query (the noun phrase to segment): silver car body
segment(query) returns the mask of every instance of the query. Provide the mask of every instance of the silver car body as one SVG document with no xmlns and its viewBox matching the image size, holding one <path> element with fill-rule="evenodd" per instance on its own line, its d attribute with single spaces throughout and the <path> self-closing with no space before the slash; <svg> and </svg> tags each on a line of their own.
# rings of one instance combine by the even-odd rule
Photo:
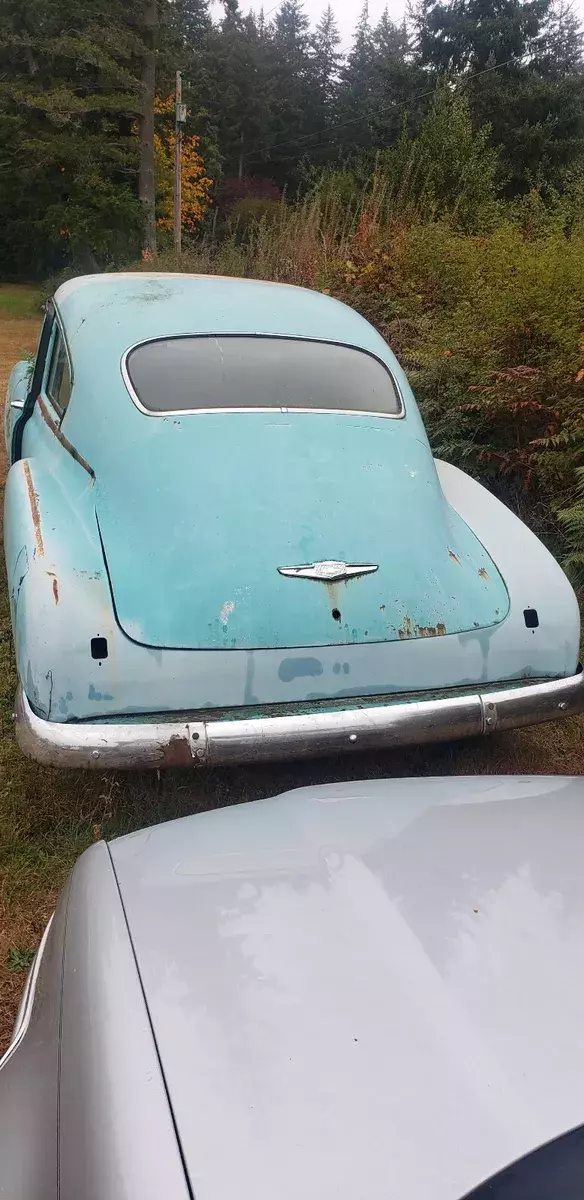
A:
<svg viewBox="0 0 584 1200">
<path fill-rule="evenodd" d="M 584 1121 L 584 877 L 584 783 L 576 778 L 504 778 L 381 780 L 314 787 L 267 800 L 201 814 L 91 848 L 78 862 L 33 969 L 13 1044 L 0 1069 L 0 1196 L 29 1200 L 333 1200 L 456 1200 L 511 1162 Z"/>
</svg>

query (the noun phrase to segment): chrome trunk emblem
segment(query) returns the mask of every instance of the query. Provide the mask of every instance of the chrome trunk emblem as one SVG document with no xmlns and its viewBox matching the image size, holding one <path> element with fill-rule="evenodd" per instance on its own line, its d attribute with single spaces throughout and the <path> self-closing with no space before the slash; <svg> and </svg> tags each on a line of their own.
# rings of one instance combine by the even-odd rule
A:
<svg viewBox="0 0 584 1200">
<path fill-rule="evenodd" d="M 373 573 L 378 570 L 378 565 L 370 563 L 358 564 L 351 564 L 334 560 L 324 560 L 310 564 L 277 568 L 279 573 L 285 577 L 300 578 L 326 582 L 335 582 Z"/>
</svg>

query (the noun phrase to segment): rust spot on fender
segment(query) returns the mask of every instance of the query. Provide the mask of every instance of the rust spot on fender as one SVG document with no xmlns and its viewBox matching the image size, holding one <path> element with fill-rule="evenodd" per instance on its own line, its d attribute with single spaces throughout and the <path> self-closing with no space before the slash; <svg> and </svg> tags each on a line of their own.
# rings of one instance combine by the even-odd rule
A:
<svg viewBox="0 0 584 1200">
<path fill-rule="evenodd" d="M 38 506 L 38 496 L 34 488 L 30 466 L 26 459 L 23 465 L 27 486 L 35 537 L 36 548 L 36 552 L 41 558 L 44 554 L 44 545 L 42 536 L 39 507 Z"/>
<path fill-rule="evenodd" d="M 426 627 L 422 626 L 418 626 L 415 631 L 417 636 L 424 638 L 442 636 L 446 633 L 446 627 L 443 623 L 439 623 L 435 626 L 430 626 Z"/>
<path fill-rule="evenodd" d="M 398 635 L 401 640 L 412 637 L 414 632 L 412 622 L 410 617 L 406 615 L 403 623 L 403 627 L 398 630 Z"/>
<path fill-rule="evenodd" d="M 172 736 L 169 741 L 168 745 L 163 752 L 160 765 L 164 767 L 183 766 L 193 766 L 196 762 L 191 752 L 188 736 L 178 734 Z"/>
<path fill-rule="evenodd" d="M 55 603 L 57 606 L 59 602 L 59 593 L 58 582 L 56 578 L 53 578 L 52 587 Z"/>
<path fill-rule="evenodd" d="M 460 560 L 456 553 L 449 549 L 448 554 L 449 554 L 449 558 L 453 561 L 458 565 L 462 565 Z"/>
<path fill-rule="evenodd" d="M 478 571 L 478 573 L 479 577 L 487 581 L 490 581 L 490 577 L 486 569 L 481 567 Z"/>
</svg>

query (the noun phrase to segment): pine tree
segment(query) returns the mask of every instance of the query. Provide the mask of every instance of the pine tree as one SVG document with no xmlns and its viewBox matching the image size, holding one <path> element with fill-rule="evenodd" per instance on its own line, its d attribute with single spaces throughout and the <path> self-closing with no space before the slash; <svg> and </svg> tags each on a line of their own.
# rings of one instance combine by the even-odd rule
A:
<svg viewBox="0 0 584 1200">
<path fill-rule="evenodd" d="M 414 12 L 414 21 L 417 31 L 417 48 L 422 63 L 443 71 L 480 71 L 490 66 L 511 62 L 519 65 L 535 45 L 550 5 L 550 0 L 424 0 Z"/>
<path fill-rule="evenodd" d="M 547 79 L 559 80 L 568 75 L 582 73 L 584 66 L 584 31 L 572 4 L 562 0 L 557 0 L 550 8 L 545 26 L 538 40 L 534 64 L 538 72 Z"/>
<path fill-rule="evenodd" d="M 270 118 L 271 142 L 274 148 L 269 154 L 270 171 L 281 185 L 289 178 L 294 179 L 294 169 L 308 143 L 306 139 L 315 129 L 315 108 L 317 104 L 314 89 L 310 51 L 309 21 L 304 10 L 303 0 L 284 0 L 269 29 L 270 63 Z"/>
<path fill-rule="evenodd" d="M 221 155 L 222 174 L 227 177 L 242 176 L 252 168 L 256 149 L 270 142 L 271 131 L 269 120 L 270 109 L 268 100 L 271 84 L 271 51 L 265 35 L 261 34 L 253 15 L 242 16 L 236 0 L 227 0 L 224 19 L 220 27 L 214 27 L 207 39 L 205 61 L 208 93 L 207 100 Z"/>
<path fill-rule="evenodd" d="M 111 0 L 2 0 L 0 7 L 0 160 L 6 164 L 0 175 L 0 269 L 32 276 L 56 267 L 73 256 L 81 257 L 87 266 L 114 259 L 138 237 L 141 221 L 136 188 L 138 160 L 136 141 L 131 131 L 143 108 L 141 70 L 144 45 L 141 36 L 142 4 Z"/>
<path fill-rule="evenodd" d="M 374 79 L 375 75 L 373 35 L 370 22 L 368 1 L 365 1 L 356 26 L 352 45 L 342 75 L 340 94 L 341 109 L 346 132 L 344 140 L 349 141 L 359 147 L 369 147 L 374 140 L 371 119 L 373 111 Z"/>
<path fill-rule="evenodd" d="M 339 50 L 341 39 L 336 20 L 330 3 L 322 14 L 311 41 L 312 51 L 312 71 L 320 102 L 324 123 L 333 118 L 338 88 L 340 70 L 343 57 Z"/>
<path fill-rule="evenodd" d="M 172 5 L 166 5 L 166 16 L 169 30 L 177 36 L 179 43 L 191 50 L 201 47 L 210 29 L 211 23 L 208 0 L 173 0 Z"/>
<path fill-rule="evenodd" d="M 534 186 L 561 186 L 564 171 L 584 156 L 584 80 L 580 69 L 582 41 L 577 20 L 566 8 L 556 7 L 547 0 L 424 0 L 415 12 L 418 52 L 422 63 L 437 70 L 471 75 L 467 87 L 473 120 L 477 126 L 490 125 L 492 144 L 500 148 L 501 180 L 506 194 L 512 197 Z"/>
</svg>

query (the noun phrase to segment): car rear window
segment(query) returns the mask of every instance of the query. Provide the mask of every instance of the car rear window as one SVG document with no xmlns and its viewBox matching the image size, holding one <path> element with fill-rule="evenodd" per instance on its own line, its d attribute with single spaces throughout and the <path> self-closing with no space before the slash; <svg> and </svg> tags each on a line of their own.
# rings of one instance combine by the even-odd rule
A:
<svg viewBox="0 0 584 1200">
<path fill-rule="evenodd" d="M 346 410 L 397 416 L 401 414 L 401 401 L 395 384 L 387 368 L 375 357 L 359 350 L 327 342 L 281 338 L 226 335 L 170 338 L 143 343 L 130 351 L 126 359 L 126 373 L 134 399 L 148 413 L 160 413 L 226 409 L 273 409 Z"/>
</svg>

